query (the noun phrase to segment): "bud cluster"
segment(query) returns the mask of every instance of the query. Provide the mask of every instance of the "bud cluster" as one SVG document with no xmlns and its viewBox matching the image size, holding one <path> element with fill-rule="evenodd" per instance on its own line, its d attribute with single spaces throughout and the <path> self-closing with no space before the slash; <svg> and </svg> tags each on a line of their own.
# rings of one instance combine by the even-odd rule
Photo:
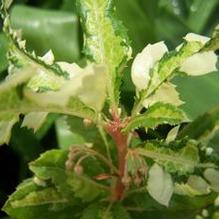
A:
<svg viewBox="0 0 219 219">
<path fill-rule="evenodd" d="M 122 179 L 123 184 L 127 187 L 128 187 L 133 184 L 138 187 L 139 186 L 141 186 L 145 181 L 147 177 L 148 167 L 146 162 L 144 158 L 130 150 L 129 151 L 126 158 L 126 166 L 124 175 Z"/>
<path fill-rule="evenodd" d="M 83 156 L 79 158 L 78 159 L 79 155 L 83 152 L 79 147 L 71 147 L 69 150 L 67 162 L 66 160 L 65 164 L 66 170 L 70 171 L 74 171 L 77 175 L 82 175 L 84 171 L 82 166 L 81 163 L 85 157 L 86 156 Z"/>
</svg>

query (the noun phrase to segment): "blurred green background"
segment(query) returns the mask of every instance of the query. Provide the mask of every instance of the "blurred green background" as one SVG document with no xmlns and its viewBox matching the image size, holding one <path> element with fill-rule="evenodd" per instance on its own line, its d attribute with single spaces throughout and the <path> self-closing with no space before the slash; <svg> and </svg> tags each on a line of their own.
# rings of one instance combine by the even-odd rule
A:
<svg viewBox="0 0 219 219">
<path fill-rule="evenodd" d="M 118 17 L 122 20 L 126 27 L 130 38 L 133 49 L 133 56 L 144 48 L 147 44 L 162 40 L 166 42 L 169 48 L 172 49 L 182 41 L 182 37 L 188 32 L 192 32 L 209 36 L 211 35 L 214 28 L 219 22 L 219 0 L 115 0 Z M 75 62 L 79 63 L 83 62 L 83 36 L 76 10 L 75 0 L 18 0 L 14 2 L 11 12 L 11 17 L 14 28 L 22 29 L 24 37 L 27 40 L 28 50 L 35 50 L 38 55 L 42 55 L 51 48 L 54 53 L 57 61 L 62 61 Z M 9 146 L 4 145 L 0 147 L 0 205 L 1 207 L 9 195 L 13 192 L 17 184 L 32 174 L 28 170 L 27 163 L 39 156 L 41 152 L 52 148 L 65 146 L 73 140 L 74 136 L 65 129 L 65 124 L 59 121 L 53 122 L 60 116 L 56 115 L 50 115 L 48 120 L 41 130 L 35 134 L 30 130 L 23 128 L 18 124 L 14 127 L 12 137 Z M 181 98 L 187 103 L 183 107 L 191 119 L 196 117 L 215 105 L 219 102 L 219 72 L 215 72 L 207 76 L 191 78 L 187 77 L 179 77 L 173 80 L 181 94 Z M 130 79 L 130 62 L 124 73 L 124 79 L 122 87 L 122 101 L 125 105 L 128 111 L 133 104 L 134 88 Z M 0 81 L 4 78 L 7 73 L 7 61 L 6 57 L 7 45 L 7 40 L 2 32 L 0 32 Z M 216 146 L 219 142 L 219 136 L 212 141 Z M 4 214 L 0 212 L 0 218 L 5 218 Z M 0 21 L 0 29 L 2 26 L 2 21 Z"/>
</svg>

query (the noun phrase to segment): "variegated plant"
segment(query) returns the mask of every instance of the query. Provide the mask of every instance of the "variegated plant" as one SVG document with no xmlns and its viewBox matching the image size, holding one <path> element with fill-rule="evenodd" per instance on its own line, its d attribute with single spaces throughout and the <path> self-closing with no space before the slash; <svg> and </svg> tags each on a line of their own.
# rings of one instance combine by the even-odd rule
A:
<svg viewBox="0 0 219 219">
<path fill-rule="evenodd" d="M 131 69 L 131 76 L 136 89 L 136 95 L 133 109 L 130 115 L 125 111 L 120 102 L 120 88 L 124 68 L 133 55 L 124 27 L 116 17 L 116 11 L 112 0 L 78 0 L 78 7 L 84 32 L 84 51 L 87 58 L 86 67 L 81 67 L 75 63 L 57 62 L 51 50 L 41 58 L 33 52 L 26 51 L 26 42 L 22 38 L 22 32 L 12 28 L 8 11 L 12 0 L 2 0 L 1 13 L 4 20 L 4 30 L 9 42 L 8 60 L 9 62 L 8 75 L 0 85 L 0 145 L 9 142 L 13 125 L 19 121 L 20 115 L 24 116 L 22 126 L 26 126 L 36 132 L 47 119 L 48 114 L 55 113 L 64 115 L 58 120 L 67 124 L 69 129 L 77 135 L 67 150 L 61 149 L 48 151 L 35 161 L 30 163 L 30 169 L 33 173 L 33 177 L 23 182 L 9 198 L 3 209 L 13 218 L 24 219 L 46 218 L 50 217 L 64 219 L 76 218 L 85 219 L 109 219 L 148 218 L 149 212 L 154 211 L 168 212 L 189 211 L 198 218 L 210 217 L 217 218 L 219 211 L 219 157 L 209 145 L 209 141 L 219 127 L 219 108 L 217 107 L 194 121 L 190 120 L 179 106 L 184 103 L 172 82 L 173 77 L 182 74 L 193 76 L 206 74 L 216 70 L 216 65 L 218 58 L 215 52 L 219 47 L 219 37 L 217 28 L 211 39 L 192 33 L 187 34 L 183 39 L 181 44 L 171 52 L 163 42 L 148 45 L 134 59 Z M 166 137 L 161 139 L 157 137 L 144 140 L 140 138 L 139 129 L 146 133 L 153 132 L 158 126 L 169 124 L 172 128 Z M 173 215 L 167 218 L 175 218 Z"/>
</svg>

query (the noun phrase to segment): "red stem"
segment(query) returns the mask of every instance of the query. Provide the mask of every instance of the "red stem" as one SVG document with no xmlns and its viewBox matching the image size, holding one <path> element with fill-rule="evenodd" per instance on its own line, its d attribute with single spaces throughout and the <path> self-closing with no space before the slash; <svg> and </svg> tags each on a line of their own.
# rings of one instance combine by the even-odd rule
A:
<svg viewBox="0 0 219 219">
<path fill-rule="evenodd" d="M 113 188 L 112 197 L 112 201 L 117 201 L 122 199 L 124 194 L 125 188 L 125 186 L 122 181 L 125 171 L 126 162 L 127 146 L 127 135 L 124 135 L 121 131 L 121 130 L 123 126 L 119 117 L 114 114 L 113 117 L 113 121 L 108 124 L 107 125 L 106 129 L 107 131 L 112 137 L 116 143 L 117 148 L 118 160 L 118 164 L 119 176 L 116 183 L 114 190 Z"/>
</svg>

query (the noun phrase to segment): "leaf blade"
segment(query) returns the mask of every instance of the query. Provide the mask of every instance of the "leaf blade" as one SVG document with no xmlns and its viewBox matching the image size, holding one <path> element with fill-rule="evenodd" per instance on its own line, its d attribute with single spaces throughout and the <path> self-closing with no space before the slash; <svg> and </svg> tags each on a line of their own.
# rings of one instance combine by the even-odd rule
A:
<svg viewBox="0 0 219 219">
<path fill-rule="evenodd" d="M 175 125 L 180 123 L 186 119 L 186 118 L 185 114 L 181 110 L 174 106 L 173 105 L 159 102 L 149 107 L 146 113 L 145 113 L 135 117 L 131 120 L 125 128 L 124 131 L 126 132 L 142 126 L 146 128 L 154 128 L 159 125 L 162 124 L 168 124 Z"/>
<path fill-rule="evenodd" d="M 125 29 L 119 21 L 115 18 L 113 1 L 109 0 L 78 0 L 77 2 L 83 25 L 85 34 L 85 52 L 88 58 L 97 63 L 106 65 L 107 71 L 107 87 L 109 98 L 113 106 L 118 105 L 120 80 L 117 73 L 117 69 L 122 63 L 128 59 L 130 55 L 130 47 L 129 47 Z"/>
<path fill-rule="evenodd" d="M 159 203 L 163 205 L 168 206 L 174 190 L 173 183 L 171 177 L 171 175 L 164 171 L 159 165 L 155 163 L 150 169 L 149 171 L 149 175 L 147 187 L 149 194 Z M 159 181 L 158 179 L 159 177 Z"/>
</svg>

